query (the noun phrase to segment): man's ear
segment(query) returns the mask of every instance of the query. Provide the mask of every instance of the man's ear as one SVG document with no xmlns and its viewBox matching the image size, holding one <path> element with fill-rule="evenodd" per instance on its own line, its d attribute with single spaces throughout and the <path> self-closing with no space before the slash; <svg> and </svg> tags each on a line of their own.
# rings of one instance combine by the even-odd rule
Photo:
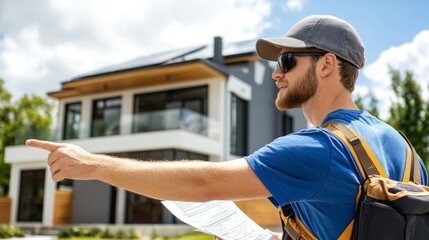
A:
<svg viewBox="0 0 429 240">
<path fill-rule="evenodd" d="M 337 59 L 335 55 L 331 53 L 326 53 L 321 60 L 322 60 L 321 64 L 322 64 L 320 73 L 322 77 L 325 77 L 332 73 L 335 69 L 337 65 Z"/>
</svg>

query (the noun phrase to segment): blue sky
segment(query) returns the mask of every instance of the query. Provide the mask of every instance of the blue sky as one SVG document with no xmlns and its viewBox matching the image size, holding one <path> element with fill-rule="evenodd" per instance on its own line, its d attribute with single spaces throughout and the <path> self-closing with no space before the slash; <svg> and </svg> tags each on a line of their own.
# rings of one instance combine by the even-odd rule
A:
<svg viewBox="0 0 429 240">
<path fill-rule="evenodd" d="M 367 60 L 367 64 L 360 74 L 356 94 L 366 95 L 369 90 L 373 91 L 379 100 L 379 107 L 382 112 L 382 117 L 387 118 L 389 104 L 394 98 L 390 86 L 390 77 L 387 70 L 388 65 L 403 72 L 408 70 L 414 73 L 416 80 L 420 83 L 425 97 L 429 95 L 427 90 L 429 69 L 429 18 L 427 14 L 429 7 L 429 2 L 413 0 L 409 1 L 366 0 L 356 1 L 347 1 L 331 0 L 325 1 L 305 0 L 289 1 L 289 5 L 295 3 L 295 8 L 287 8 L 287 1 L 272 1 L 272 11 L 270 20 L 275 24 L 263 32 L 262 36 L 267 37 L 281 35 L 296 22 L 306 16 L 314 14 L 327 14 L 336 16 L 344 19 L 353 25 L 359 33 L 365 44 L 365 53 Z"/>
<path fill-rule="evenodd" d="M 281 24 L 277 24 L 263 33 L 266 36 L 277 35 L 283 32 L 305 16 L 315 14 L 330 14 L 344 19 L 353 25 L 358 31 L 365 43 L 366 49 L 366 56 L 369 62 L 376 59 L 381 51 L 385 50 L 392 46 L 396 46 L 410 41 L 421 31 L 425 29 L 429 29 L 429 19 L 428 15 L 429 7 L 429 2 L 417 0 L 403 1 L 393 0 L 374 0 L 346 1 L 336 0 L 318 1 L 314 0 L 303 1 L 302 10 L 287 10 L 286 13 L 282 7 L 285 1 L 279 1 L 277 0 L 273 2 L 273 18 L 281 22 Z"/>
<path fill-rule="evenodd" d="M 228 42 L 266 37 L 280 37 L 295 23 L 306 16 L 314 14 L 328 14 L 342 18 L 354 25 L 364 41 L 367 65 L 361 72 L 355 93 L 364 95 L 371 89 L 378 97 L 383 92 L 380 104 L 381 111 L 386 113 L 393 96 L 390 90 L 390 81 L 387 65 L 402 71 L 411 70 L 424 90 L 424 96 L 428 96 L 427 85 L 429 81 L 429 19 L 427 15 L 429 3 L 421 0 L 395 1 L 382 0 L 364 1 L 325 0 L 163 0 L 157 1 L 141 0 L 0 0 L 0 77 L 6 81 L 6 87 L 16 98 L 25 93 L 35 93 L 41 95 L 60 89 L 60 83 L 78 75 L 140 56 L 167 50 L 201 44 L 211 43 L 214 36 L 221 36 Z"/>
</svg>

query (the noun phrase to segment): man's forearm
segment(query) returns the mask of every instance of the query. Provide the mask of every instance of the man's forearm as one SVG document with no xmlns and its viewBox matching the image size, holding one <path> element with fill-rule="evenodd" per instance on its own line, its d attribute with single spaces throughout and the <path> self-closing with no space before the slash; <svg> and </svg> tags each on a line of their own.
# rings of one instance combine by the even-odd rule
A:
<svg viewBox="0 0 429 240">
<path fill-rule="evenodd" d="M 100 180 L 115 186 L 147 196 L 158 199 L 192 201 L 224 200 L 258 198 L 271 196 L 268 191 L 250 167 L 245 159 L 240 159 L 218 163 L 202 161 L 140 161 L 90 153 L 76 145 L 31 139 L 26 142 L 27 146 L 35 147 L 49 151 L 47 162 L 50 168 L 53 181 L 61 181 L 65 179 L 82 180 Z"/>
<path fill-rule="evenodd" d="M 216 163 L 200 161 L 139 161 L 131 159 L 124 159 L 101 155 L 93 155 L 93 157 L 98 158 L 96 167 L 94 173 L 94 178 L 118 187 L 126 189 L 149 197 L 166 200 L 199 201 L 204 201 L 221 198 L 221 196 L 214 196 L 210 193 L 216 192 L 215 188 L 217 188 L 219 184 L 213 184 L 216 180 L 216 172 L 220 170 Z"/>
</svg>

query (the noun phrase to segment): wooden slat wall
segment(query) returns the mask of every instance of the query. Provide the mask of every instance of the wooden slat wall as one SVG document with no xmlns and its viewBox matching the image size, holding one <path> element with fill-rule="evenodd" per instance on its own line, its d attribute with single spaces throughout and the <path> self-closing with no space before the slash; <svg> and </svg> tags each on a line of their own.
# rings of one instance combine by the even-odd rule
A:
<svg viewBox="0 0 429 240">
<path fill-rule="evenodd" d="M 11 199 L 9 198 L 4 197 L 0 197 L 0 224 L 10 224 L 11 204 Z"/>
<path fill-rule="evenodd" d="M 250 200 L 236 201 L 235 203 L 242 211 L 259 225 L 264 227 L 277 226 L 281 226 L 281 224 L 278 209 L 274 207 L 268 199 L 256 199 L 254 200 Z"/>
<path fill-rule="evenodd" d="M 69 190 L 57 190 L 55 193 L 55 198 L 54 215 L 53 224 L 56 225 L 66 225 L 71 223 L 72 205 L 73 196 L 73 192 Z"/>
</svg>

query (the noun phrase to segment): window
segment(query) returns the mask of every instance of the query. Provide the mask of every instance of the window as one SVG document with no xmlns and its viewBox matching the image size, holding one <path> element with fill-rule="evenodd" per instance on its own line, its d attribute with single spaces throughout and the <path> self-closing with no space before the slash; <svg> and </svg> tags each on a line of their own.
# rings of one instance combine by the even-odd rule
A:
<svg viewBox="0 0 429 240">
<path fill-rule="evenodd" d="M 45 180 L 45 169 L 41 169 L 37 170 L 21 170 L 21 177 L 19 197 L 18 206 L 18 212 L 17 221 L 22 222 L 41 222 L 43 217 L 44 186 Z"/>
<path fill-rule="evenodd" d="M 288 114 L 285 111 L 282 116 L 282 134 L 285 135 L 286 135 L 293 132 L 294 124 L 293 117 Z"/>
<path fill-rule="evenodd" d="M 121 97 L 105 99 L 97 100 L 93 101 L 93 110 L 91 132 L 91 137 L 116 135 L 119 134 L 120 126 L 121 102 Z"/>
<path fill-rule="evenodd" d="M 126 191 L 126 210 L 125 223 L 148 223 L 152 224 L 157 223 L 178 223 L 178 221 L 169 211 L 164 208 L 159 200 L 147 197 L 131 192 Z M 207 161 L 209 156 L 175 149 L 166 149 L 164 150 L 143 151 L 137 152 L 126 152 L 128 153 L 113 154 L 120 157 L 124 157 L 145 160 L 166 160 L 181 159 L 202 160 Z"/>
<path fill-rule="evenodd" d="M 208 87 L 206 86 L 173 90 L 168 91 L 144 94 L 135 96 L 134 113 L 133 132 L 142 132 L 175 129 L 184 129 L 198 133 L 204 134 L 206 133 L 207 109 L 207 103 Z"/>
<path fill-rule="evenodd" d="M 231 119 L 230 152 L 235 155 L 239 156 L 243 156 L 247 154 L 247 137 L 248 133 L 247 129 L 248 123 L 248 102 L 240 98 L 236 95 L 232 93 L 231 96 Z"/>
<path fill-rule="evenodd" d="M 126 215 L 126 223 L 150 223 L 148 224 L 162 223 L 163 221 L 162 214 L 163 216 L 162 210 L 163 208 L 161 202 L 158 200 L 127 191 L 126 196 L 126 206 L 127 210 Z"/>
<path fill-rule="evenodd" d="M 80 127 L 81 117 L 81 104 L 79 101 L 78 103 L 74 103 L 66 104 L 65 109 L 65 119 L 64 126 L 63 139 L 74 139 L 79 138 Z"/>
</svg>

